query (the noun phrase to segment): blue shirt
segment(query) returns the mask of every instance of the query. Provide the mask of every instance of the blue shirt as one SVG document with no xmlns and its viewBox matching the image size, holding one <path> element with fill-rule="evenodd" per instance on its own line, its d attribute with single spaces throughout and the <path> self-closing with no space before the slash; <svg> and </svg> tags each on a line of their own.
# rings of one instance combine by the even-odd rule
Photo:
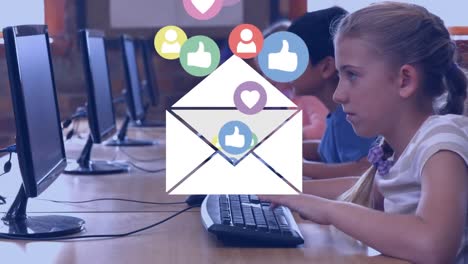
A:
<svg viewBox="0 0 468 264">
<path fill-rule="evenodd" d="M 354 131 L 350 123 L 346 119 L 346 115 L 343 110 L 342 106 L 338 106 L 336 110 L 328 115 L 326 121 L 326 129 L 320 143 L 318 152 L 321 158 L 324 163 L 341 163 L 357 161 L 366 156 L 372 144 L 376 139 L 376 137 L 372 138 L 367 138 L 359 137 Z"/>
</svg>

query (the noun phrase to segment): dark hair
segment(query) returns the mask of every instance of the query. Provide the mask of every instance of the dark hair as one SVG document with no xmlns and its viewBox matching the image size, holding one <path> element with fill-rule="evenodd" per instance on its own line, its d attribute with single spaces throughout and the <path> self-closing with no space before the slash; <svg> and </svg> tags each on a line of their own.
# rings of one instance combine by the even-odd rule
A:
<svg viewBox="0 0 468 264">
<path fill-rule="evenodd" d="M 347 37 L 363 39 L 373 46 L 388 63 L 396 67 L 400 67 L 405 64 L 413 65 L 419 69 L 422 74 L 423 82 L 422 88 L 425 94 L 434 100 L 442 95 L 446 95 L 446 102 L 441 108 L 435 110 L 440 114 L 463 114 L 464 101 L 467 96 L 467 79 L 460 67 L 455 62 L 456 46 L 442 20 L 423 7 L 411 4 L 392 2 L 385 2 L 371 5 L 346 16 L 340 21 L 336 32 L 335 41 Z"/>
<path fill-rule="evenodd" d="M 303 39 L 308 48 L 311 64 L 315 65 L 328 56 L 334 57 L 334 46 L 332 33 L 334 26 L 338 20 L 347 14 L 347 11 L 337 6 L 312 12 L 306 14 L 294 21 L 289 28 L 288 31 L 294 33 Z"/>
</svg>

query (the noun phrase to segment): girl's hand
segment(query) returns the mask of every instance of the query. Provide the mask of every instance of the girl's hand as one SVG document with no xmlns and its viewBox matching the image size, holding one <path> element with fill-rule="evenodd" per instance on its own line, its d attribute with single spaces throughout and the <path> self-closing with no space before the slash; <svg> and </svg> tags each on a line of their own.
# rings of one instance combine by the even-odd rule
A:
<svg viewBox="0 0 468 264">
<path fill-rule="evenodd" d="M 329 219 L 329 216 L 332 211 L 334 207 L 335 201 L 325 199 L 311 195 L 299 194 L 301 195 L 258 195 L 260 200 L 267 201 L 272 203 L 272 207 L 275 207 L 279 205 L 283 205 L 300 214 L 300 216 L 306 219 L 322 225 L 328 225 L 332 224 Z"/>
</svg>

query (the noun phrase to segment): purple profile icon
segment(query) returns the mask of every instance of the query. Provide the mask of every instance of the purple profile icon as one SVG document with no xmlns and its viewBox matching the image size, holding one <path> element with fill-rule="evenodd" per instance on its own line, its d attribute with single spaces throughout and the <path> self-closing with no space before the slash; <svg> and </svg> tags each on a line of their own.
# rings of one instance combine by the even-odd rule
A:
<svg viewBox="0 0 468 264">
<path fill-rule="evenodd" d="M 265 107 L 267 100 L 267 95 L 265 89 L 259 83 L 252 81 L 248 81 L 243 83 L 238 86 L 234 93 L 234 103 L 237 109 L 241 112 L 245 114 L 252 115 L 257 113 L 261 111 Z"/>
</svg>

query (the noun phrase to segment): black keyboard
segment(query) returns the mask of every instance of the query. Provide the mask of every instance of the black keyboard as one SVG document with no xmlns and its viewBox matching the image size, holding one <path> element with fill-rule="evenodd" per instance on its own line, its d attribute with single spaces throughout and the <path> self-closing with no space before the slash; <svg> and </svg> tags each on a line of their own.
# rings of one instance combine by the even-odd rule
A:
<svg viewBox="0 0 468 264">
<path fill-rule="evenodd" d="M 270 203 L 259 200 L 257 196 L 253 195 L 208 195 L 203 202 L 201 208 L 202 223 L 208 231 L 215 234 L 222 241 L 227 244 L 237 245 L 254 246 L 293 247 L 305 243 L 297 225 L 289 209 L 282 206 L 276 207 L 273 211 L 270 207 Z"/>
</svg>

